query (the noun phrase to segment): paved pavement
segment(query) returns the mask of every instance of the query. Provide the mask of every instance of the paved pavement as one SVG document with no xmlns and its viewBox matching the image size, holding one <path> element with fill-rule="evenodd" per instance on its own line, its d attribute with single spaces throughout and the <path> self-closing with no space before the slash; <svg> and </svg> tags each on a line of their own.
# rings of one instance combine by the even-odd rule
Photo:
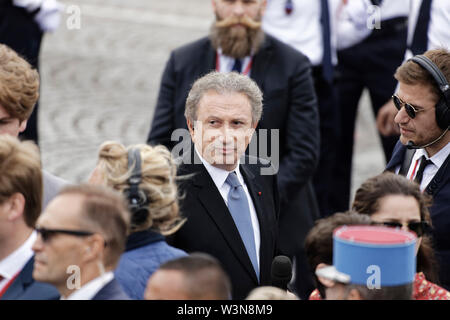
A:
<svg viewBox="0 0 450 320">
<path fill-rule="evenodd" d="M 126 0 L 79 0 L 75 1 L 59 0 L 67 6 L 76 5 L 81 9 L 80 29 L 68 29 L 67 22 L 72 17 L 67 11 L 63 14 L 60 28 L 54 33 L 45 36 L 41 53 L 42 90 L 39 120 L 43 165 L 47 170 L 72 182 L 84 182 L 95 165 L 99 145 L 106 140 L 117 140 L 125 144 L 145 143 L 153 113 L 162 72 L 171 50 L 206 34 L 212 21 L 210 1 L 204 0 Z M 375 130 L 373 116 L 369 108 L 367 97 L 363 97 L 357 126 L 354 165 L 354 188 L 368 177 L 383 171 L 383 158 L 379 140 Z"/>
</svg>

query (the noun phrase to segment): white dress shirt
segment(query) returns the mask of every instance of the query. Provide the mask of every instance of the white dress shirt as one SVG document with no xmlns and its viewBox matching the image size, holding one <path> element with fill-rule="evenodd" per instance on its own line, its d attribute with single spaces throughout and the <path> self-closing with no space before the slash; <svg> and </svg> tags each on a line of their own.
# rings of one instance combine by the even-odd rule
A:
<svg viewBox="0 0 450 320">
<path fill-rule="evenodd" d="M 228 194 L 231 188 L 225 181 L 229 174 L 234 171 L 229 171 L 215 167 L 202 158 L 195 147 L 195 151 L 201 160 L 221 195 L 224 200 L 225 204 L 228 205 Z M 259 223 L 254 205 L 253 204 L 252 199 L 249 192 L 239 168 L 239 160 L 237 166 L 235 170 L 237 177 L 239 181 L 242 185 L 247 198 L 250 211 L 252 227 L 253 227 L 255 245 L 257 257 L 258 266 L 260 266 L 260 232 Z"/>
<path fill-rule="evenodd" d="M 411 180 L 414 180 L 421 162 L 419 160 L 423 155 L 427 160 L 431 160 L 433 163 L 425 167 L 423 174 L 422 180 L 420 186 L 421 191 L 424 191 L 446 159 L 450 153 L 450 143 L 447 143 L 447 145 L 434 155 L 430 158 L 424 148 L 416 150 L 414 154 L 406 177 Z M 401 165 L 396 167 L 396 172 L 398 175 Z M 413 168 L 416 167 L 416 170 Z"/>
<path fill-rule="evenodd" d="M 428 50 L 439 48 L 441 47 L 450 49 L 450 0 L 433 0 L 432 2 L 430 16 L 430 23 L 428 29 Z M 423 0 L 410 0 L 411 2 L 410 13 L 408 27 L 408 48 L 412 43 L 413 37 L 422 1 Z M 405 61 L 413 56 L 412 52 L 408 49 L 405 55 Z"/>
<path fill-rule="evenodd" d="M 34 16 L 34 20 L 38 23 L 42 31 L 46 32 L 49 31 L 53 31 L 57 29 L 60 23 L 61 17 L 61 13 L 63 10 L 63 5 L 55 0 L 13 0 L 13 4 L 18 7 L 21 7 L 25 9 L 29 12 L 32 12 L 39 8 L 40 8 L 39 12 Z"/>
<path fill-rule="evenodd" d="M 373 30 L 367 27 L 367 21 L 372 22 L 376 15 L 376 14 L 371 18 L 374 13 L 371 9 L 373 5 L 370 0 L 350 0 L 346 5 L 342 5 L 338 10 L 337 23 L 337 44 L 338 50 L 345 49 L 354 45 L 362 41 L 371 34 Z M 410 1 L 412 0 L 384 0 L 381 4 L 378 11 L 381 17 L 381 21 L 383 21 L 399 17 L 406 17 L 409 15 Z"/>
<path fill-rule="evenodd" d="M 5 285 L 9 283 L 12 278 L 18 274 L 32 257 L 34 253 L 32 247 L 37 237 L 37 235 L 34 230 L 27 239 L 20 247 L 5 258 L 0 262 L 0 275 L 5 278 L 0 282 L 0 292 Z"/>
<path fill-rule="evenodd" d="M 263 17 L 263 30 L 283 42 L 292 46 L 307 56 L 313 66 L 321 65 L 323 58 L 323 45 L 322 28 L 320 20 L 321 16 L 321 6 L 320 1 L 316 0 L 312 1 L 297 0 L 293 0 L 293 11 L 288 15 L 285 11 L 286 0 L 269 0 L 267 3 L 267 9 Z M 330 24 L 330 32 L 332 56 L 332 64 L 337 65 L 335 24 L 336 12 L 341 0 L 329 0 Z"/>
<path fill-rule="evenodd" d="M 232 71 L 233 66 L 235 62 L 235 58 L 228 56 L 222 54 L 222 50 L 223 49 L 219 48 L 217 53 L 219 57 L 219 61 L 217 66 L 216 64 L 216 67 L 218 72 L 228 72 Z M 249 77 L 251 72 L 251 68 L 250 64 L 252 60 L 252 56 L 246 56 L 242 61 L 242 68 L 241 73 L 243 73 Z M 248 69 L 248 72 L 244 72 L 247 71 Z"/>
<path fill-rule="evenodd" d="M 74 292 L 67 297 L 63 297 L 61 296 L 60 300 L 92 300 L 93 297 L 107 284 L 115 277 L 112 271 L 109 271 L 98 277 L 90 281 Z"/>
</svg>

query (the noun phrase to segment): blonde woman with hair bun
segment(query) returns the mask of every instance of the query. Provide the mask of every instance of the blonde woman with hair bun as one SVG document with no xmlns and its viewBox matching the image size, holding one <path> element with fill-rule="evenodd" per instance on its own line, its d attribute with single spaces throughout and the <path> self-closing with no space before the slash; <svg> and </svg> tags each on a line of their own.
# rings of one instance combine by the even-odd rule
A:
<svg viewBox="0 0 450 320">
<path fill-rule="evenodd" d="M 148 279 L 157 268 L 164 262 L 188 255 L 184 252 L 167 244 L 164 236 L 172 234 L 178 230 L 185 221 L 180 215 L 178 203 L 178 193 L 176 181 L 176 165 L 168 149 L 163 146 L 152 146 L 141 144 L 126 147 L 118 142 L 106 141 L 100 147 L 97 164 L 89 179 L 89 183 L 94 184 L 106 185 L 122 193 L 129 206 L 131 217 L 131 223 L 126 246 L 126 250 L 122 256 L 115 272 L 115 276 L 127 294 L 133 299 L 143 299 L 146 284 Z M 136 175 L 140 178 L 135 183 L 138 193 L 131 192 L 130 177 Z M 139 194 L 139 201 L 134 203 L 130 194 Z M 134 168 L 139 164 L 136 157 L 140 157 L 140 168 Z M 132 160 L 129 165 L 129 153 Z"/>
</svg>

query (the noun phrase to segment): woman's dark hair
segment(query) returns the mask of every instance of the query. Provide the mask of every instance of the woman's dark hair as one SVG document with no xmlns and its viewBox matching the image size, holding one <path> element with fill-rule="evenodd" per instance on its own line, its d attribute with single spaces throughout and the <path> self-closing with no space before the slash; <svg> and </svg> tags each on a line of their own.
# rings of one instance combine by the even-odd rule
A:
<svg viewBox="0 0 450 320">
<path fill-rule="evenodd" d="M 387 172 L 368 179 L 362 184 L 356 192 L 352 207 L 353 210 L 361 214 L 366 214 L 370 216 L 378 211 L 380 206 L 380 199 L 386 196 L 395 195 L 411 196 L 415 198 L 419 206 L 421 221 L 426 221 L 431 227 L 431 221 L 430 214 L 428 209 L 431 205 L 431 198 L 427 193 L 422 193 L 418 184 L 400 175 L 397 175 L 390 172 Z M 431 238 L 424 234 L 417 256 L 417 271 L 422 272 L 429 281 L 436 283 L 438 282 L 437 271 L 437 265 L 434 254 Z"/>
</svg>

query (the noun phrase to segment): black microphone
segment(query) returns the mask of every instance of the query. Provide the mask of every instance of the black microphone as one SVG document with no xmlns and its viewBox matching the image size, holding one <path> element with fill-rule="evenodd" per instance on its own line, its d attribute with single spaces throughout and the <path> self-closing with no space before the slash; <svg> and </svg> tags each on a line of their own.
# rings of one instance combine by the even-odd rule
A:
<svg viewBox="0 0 450 320">
<path fill-rule="evenodd" d="M 409 149 L 420 149 L 425 148 L 437 142 L 441 139 L 442 139 L 444 135 L 448 132 L 449 128 L 448 128 L 443 131 L 443 132 L 438 138 L 427 144 L 421 146 L 415 145 L 413 141 L 412 140 L 408 141 L 407 145 L 405 146 Z"/>
<path fill-rule="evenodd" d="M 290 258 L 286 256 L 280 255 L 274 258 L 272 264 L 271 269 L 271 273 L 272 285 L 279 288 L 283 290 L 287 290 L 287 287 L 292 277 L 292 264 Z"/>
</svg>

